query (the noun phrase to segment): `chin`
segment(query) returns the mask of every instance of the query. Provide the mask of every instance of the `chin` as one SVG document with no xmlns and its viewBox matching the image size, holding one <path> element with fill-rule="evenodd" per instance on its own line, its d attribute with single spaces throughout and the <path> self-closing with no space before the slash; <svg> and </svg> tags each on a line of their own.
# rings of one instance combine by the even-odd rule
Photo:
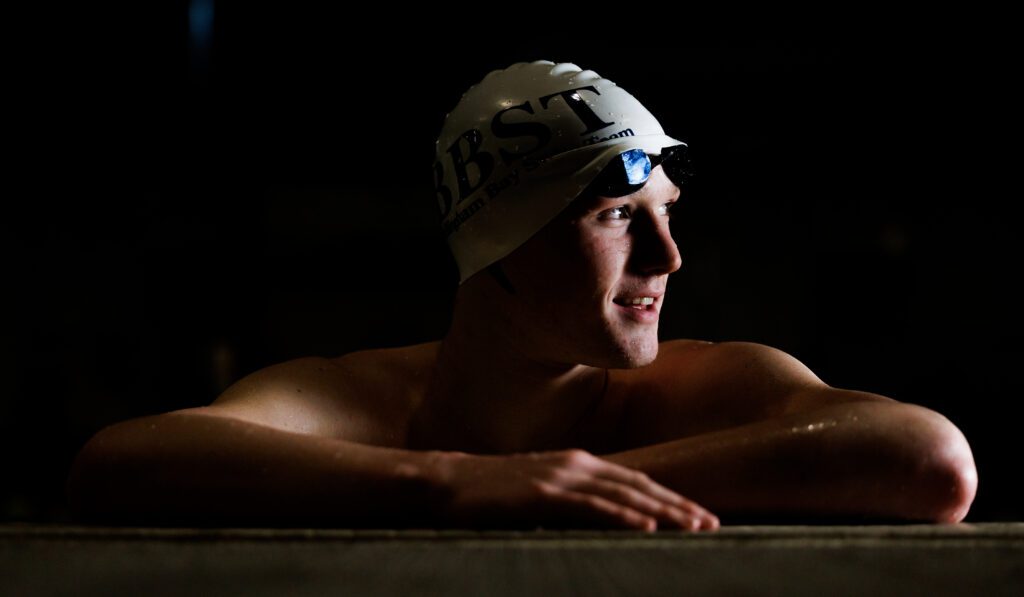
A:
<svg viewBox="0 0 1024 597">
<path fill-rule="evenodd" d="M 656 332 L 638 337 L 624 338 L 618 344 L 617 353 L 612 363 L 604 365 L 609 368 L 630 369 L 646 366 L 654 362 L 658 356 L 659 344 Z"/>
</svg>

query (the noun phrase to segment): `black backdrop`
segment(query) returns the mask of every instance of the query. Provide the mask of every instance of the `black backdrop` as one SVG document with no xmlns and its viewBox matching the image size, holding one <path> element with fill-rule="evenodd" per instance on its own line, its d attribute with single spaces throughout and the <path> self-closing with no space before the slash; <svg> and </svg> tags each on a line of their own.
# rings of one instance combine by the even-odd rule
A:
<svg viewBox="0 0 1024 597">
<path fill-rule="evenodd" d="M 436 134 L 463 91 L 493 69 L 535 59 L 573 62 L 613 80 L 646 103 L 671 135 L 690 141 L 697 172 L 672 226 L 685 263 L 670 280 L 661 337 L 757 341 L 787 350 L 834 386 L 871 391 L 937 409 L 959 425 L 973 445 L 980 475 L 980 491 L 969 521 L 1021 519 L 1016 433 L 1022 385 L 1017 372 L 1021 326 L 1015 179 L 1019 130 L 1009 84 L 1018 74 L 1005 50 L 950 39 L 897 44 L 675 43 L 663 35 L 610 40 L 553 33 L 525 37 L 483 30 L 470 38 L 368 25 L 354 21 L 348 15 L 216 6 L 209 39 L 180 3 L 107 22 L 100 18 L 69 24 L 26 50 L 15 71 L 20 101 L 7 216 L 3 220 L 6 320 L 2 343 L 4 470 L 0 517 L 10 521 L 67 521 L 61 488 L 73 454 L 100 427 L 125 418 L 210 403 L 225 386 L 248 372 L 285 359 L 434 340 L 446 331 L 458 275 L 440 234 L 430 175 Z"/>
</svg>

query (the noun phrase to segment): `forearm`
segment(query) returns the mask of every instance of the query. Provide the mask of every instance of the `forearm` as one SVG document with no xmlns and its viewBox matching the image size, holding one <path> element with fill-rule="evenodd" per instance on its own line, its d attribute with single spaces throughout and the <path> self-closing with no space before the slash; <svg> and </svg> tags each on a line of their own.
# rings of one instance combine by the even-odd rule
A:
<svg viewBox="0 0 1024 597">
<path fill-rule="evenodd" d="M 976 481 L 973 459 L 963 435 L 942 416 L 921 407 L 898 403 L 861 402 L 835 405 L 729 429 L 612 454 L 603 458 L 639 470 L 720 515 L 787 515 L 852 516 L 944 521 L 961 520 L 973 498 Z"/>
<path fill-rule="evenodd" d="M 86 445 L 75 460 L 68 482 L 68 496 L 74 511 L 83 519 L 100 522 L 141 524 L 290 525 L 385 526 L 392 527 L 429 521 L 443 497 L 433 474 L 437 454 L 376 447 L 334 439 L 297 434 L 229 418 L 196 414 L 170 414 L 131 420 L 104 429 Z"/>
</svg>

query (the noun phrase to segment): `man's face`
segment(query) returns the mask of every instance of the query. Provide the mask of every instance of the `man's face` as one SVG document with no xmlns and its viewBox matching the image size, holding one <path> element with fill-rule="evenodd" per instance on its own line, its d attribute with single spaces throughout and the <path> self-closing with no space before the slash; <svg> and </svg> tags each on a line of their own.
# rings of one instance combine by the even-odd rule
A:
<svg viewBox="0 0 1024 597">
<path fill-rule="evenodd" d="M 561 363 L 578 363 L 602 367 L 625 368 L 642 366 L 654 361 L 658 351 L 658 319 L 669 274 L 679 269 L 682 260 L 669 231 L 669 210 L 680 192 L 659 167 L 655 168 L 643 189 L 625 197 L 581 197 L 532 238 L 503 260 L 503 269 L 517 293 L 502 305 L 525 347 L 538 358 Z M 653 297 L 653 304 L 629 305 L 631 299 Z"/>
</svg>

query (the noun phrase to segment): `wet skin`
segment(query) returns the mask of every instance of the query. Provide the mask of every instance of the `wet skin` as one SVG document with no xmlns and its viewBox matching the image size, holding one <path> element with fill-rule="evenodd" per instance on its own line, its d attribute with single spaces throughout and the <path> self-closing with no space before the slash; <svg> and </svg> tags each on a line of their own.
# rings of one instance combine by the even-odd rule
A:
<svg viewBox="0 0 1024 597">
<path fill-rule="evenodd" d="M 227 475 L 241 486 L 224 489 L 194 507 L 213 508 L 220 495 L 254 495 L 286 485 L 300 504 L 323 503 L 368 515 L 421 502 L 403 482 L 411 478 L 446 496 L 433 515 L 439 524 L 493 528 L 507 523 L 641 528 L 715 529 L 718 514 L 859 515 L 948 522 L 962 519 L 973 500 L 977 479 L 970 448 L 958 429 L 936 412 L 875 394 L 831 387 L 786 352 L 751 342 L 658 341 L 658 321 L 668 278 L 683 262 L 669 229 L 669 213 L 680 192 L 657 167 L 643 190 L 623 198 L 594 197 L 576 202 L 500 263 L 514 294 L 485 273 L 474 275 L 459 288 L 451 327 L 443 340 L 406 347 L 361 351 L 335 358 L 307 357 L 268 367 L 239 380 L 209 406 L 126 422 L 104 436 L 75 470 L 83 479 L 127 454 L 155 453 L 157 461 L 188 461 L 187 477 L 164 479 L 159 487 L 222 483 L 224 470 L 242 468 L 259 455 L 303 454 L 299 460 L 282 462 L 279 476 Z M 638 311 L 623 299 L 650 296 L 655 300 Z M 336 488 L 324 482 L 324 470 L 347 482 Z M 214 463 L 208 457 L 212 445 L 225 460 Z"/>
</svg>

